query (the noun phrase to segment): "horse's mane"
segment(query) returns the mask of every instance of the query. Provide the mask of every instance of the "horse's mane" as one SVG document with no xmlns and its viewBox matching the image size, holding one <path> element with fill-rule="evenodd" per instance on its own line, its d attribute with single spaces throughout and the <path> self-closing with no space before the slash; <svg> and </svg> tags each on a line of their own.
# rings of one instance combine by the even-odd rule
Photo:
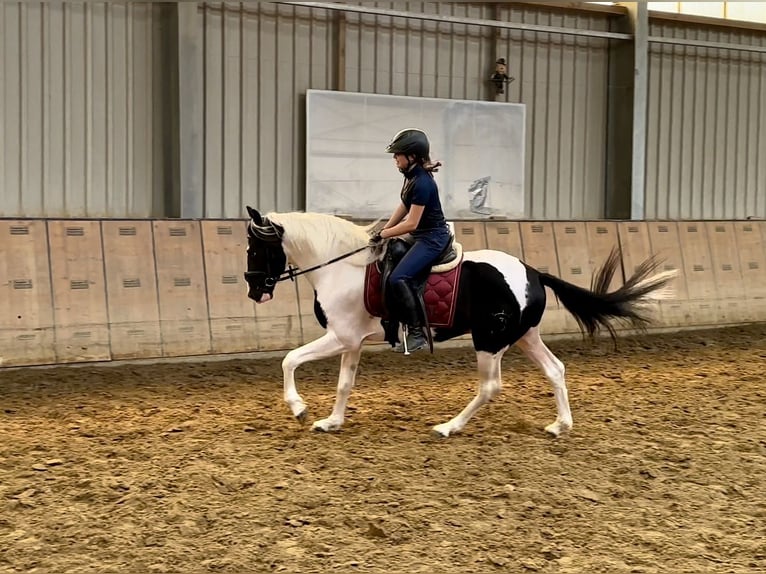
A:
<svg viewBox="0 0 766 574">
<path fill-rule="evenodd" d="M 368 225 L 360 225 L 333 215 L 307 212 L 276 213 L 266 214 L 268 219 L 284 228 L 283 244 L 289 255 L 298 256 L 302 254 L 320 262 L 326 261 L 364 246 L 369 242 L 370 230 L 376 226 L 378 222 Z M 356 255 L 348 258 L 347 261 L 355 265 L 363 266 L 375 258 L 370 251 L 363 251 Z"/>
</svg>

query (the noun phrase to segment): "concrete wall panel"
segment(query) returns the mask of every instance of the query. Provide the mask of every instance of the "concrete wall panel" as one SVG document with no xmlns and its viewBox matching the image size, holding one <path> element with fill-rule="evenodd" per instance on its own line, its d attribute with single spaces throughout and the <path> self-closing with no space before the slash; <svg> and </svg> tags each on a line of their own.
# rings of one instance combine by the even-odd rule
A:
<svg viewBox="0 0 766 574">
<path fill-rule="evenodd" d="M 107 299 L 112 358 L 162 357 L 162 339 L 160 329 L 159 308 L 152 225 L 150 221 L 101 221 L 104 247 Z"/>
<path fill-rule="evenodd" d="M 48 221 L 48 231 L 50 251 L 50 268 L 54 307 L 56 362 L 70 362 L 108 360 L 112 357 L 110 352 L 105 279 L 100 222 L 95 220 L 83 221 Z"/>
<path fill-rule="evenodd" d="M 15 220 L 1 220 L 0 225 L 0 284 L 0 366 L 43 364 L 55 363 L 53 304 L 49 268 L 47 229 L 44 221 Z"/>
<path fill-rule="evenodd" d="M 203 354 L 211 351 L 211 345 L 204 265 L 199 221 L 180 220 L 176 221 L 161 220 L 153 222 L 154 232 L 154 248 L 157 266 L 160 319 L 164 356 L 173 356 Z"/>
<path fill-rule="evenodd" d="M 247 287 L 243 274 L 247 266 L 246 257 L 247 241 L 246 222 L 227 220 L 202 220 L 202 228 L 207 291 L 213 352 L 219 353 L 251 351 L 257 349 L 258 339 L 255 305 L 247 296 Z"/>
</svg>

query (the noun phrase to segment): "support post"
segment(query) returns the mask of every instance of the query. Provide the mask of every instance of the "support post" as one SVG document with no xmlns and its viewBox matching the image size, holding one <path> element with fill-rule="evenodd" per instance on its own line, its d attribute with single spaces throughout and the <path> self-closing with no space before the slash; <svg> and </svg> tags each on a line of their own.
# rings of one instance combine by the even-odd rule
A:
<svg viewBox="0 0 766 574">
<path fill-rule="evenodd" d="M 645 216 L 646 166 L 646 141 L 648 97 L 648 38 L 649 34 L 648 19 L 648 6 L 646 2 L 631 2 L 626 3 L 634 37 L 634 73 L 633 96 L 633 132 L 631 194 L 631 211 L 630 215 L 632 220 L 642 220 Z"/>
<path fill-rule="evenodd" d="M 645 2 L 626 2 L 620 4 L 628 8 L 628 17 L 615 20 L 620 32 L 633 36 L 633 41 L 618 39 L 610 41 L 609 51 L 606 180 L 605 217 L 613 219 L 644 219 L 644 213 L 648 75 L 648 13 Z"/>
</svg>

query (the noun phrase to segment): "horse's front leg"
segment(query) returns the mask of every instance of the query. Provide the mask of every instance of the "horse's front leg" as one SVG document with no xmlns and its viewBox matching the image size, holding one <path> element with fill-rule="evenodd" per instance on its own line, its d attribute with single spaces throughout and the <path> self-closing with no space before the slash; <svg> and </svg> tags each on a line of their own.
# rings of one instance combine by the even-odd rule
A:
<svg viewBox="0 0 766 574">
<path fill-rule="evenodd" d="M 337 390 L 336 398 L 331 415 L 324 419 L 318 420 L 311 425 L 314 430 L 329 431 L 339 430 L 344 421 L 345 412 L 349 396 L 353 387 L 361 353 L 361 346 L 360 348 L 348 350 L 342 354 Z"/>
<path fill-rule="evenodd" d="M 325 335 L 309 343 L 291 351 L 286 355 L 282 363 L 284 382 L 284 400 L 289 406 L 292 412 L 302 423 L 305 419 L 307 414 L 306 405 L 296 388 L 294 374 L 296 369 L 303 363 L 332 356 L 341 353 L 345 348 L 344 344 L 340 342 L 332 331 L 328 331 Z"/>
</svg>

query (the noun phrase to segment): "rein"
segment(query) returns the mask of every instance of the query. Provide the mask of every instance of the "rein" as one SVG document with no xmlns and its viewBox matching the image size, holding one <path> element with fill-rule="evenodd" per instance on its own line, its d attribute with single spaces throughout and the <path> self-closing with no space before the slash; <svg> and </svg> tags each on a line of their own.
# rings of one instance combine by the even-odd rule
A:
<svg viewBox="0 0 766 574">
<path fill-rule="evenodd" d="M 276 283 L 289 279 L 294 282 L 296 277 L 311 272 L 329 265 L 349 257 L 370 247 L 366 245 L 362 247 L 336 257 L 330 260 L 303 270 L 296 271 L 298 268 L 292 266 L 288 266 L 288 270 L 281 273 L 277 277 L 272 279 Z"/>
</svg>

